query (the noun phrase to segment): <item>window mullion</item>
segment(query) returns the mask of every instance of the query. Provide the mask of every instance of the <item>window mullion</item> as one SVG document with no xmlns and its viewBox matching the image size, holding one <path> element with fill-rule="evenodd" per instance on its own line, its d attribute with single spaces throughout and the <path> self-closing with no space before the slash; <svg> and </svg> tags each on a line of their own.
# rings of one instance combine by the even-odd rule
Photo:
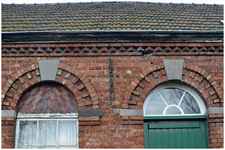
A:
<svg viewBox="0 0 225 150">
<path fill-rule="evenodd" d="M 58 120 L 57 120 L 56 133 L 56 148 L 58 148 Z"/>
<path fill-rule="evenodd" d="M 19 121 L 18 119 L 16 126 L 16 139 L 15 146 L 17 149 L 18 145 L 19 133 L 19 131 L 20 119 Z"/>
<path fill-rule="evenodd" d="M 166 105 L 167 107 L 168 105 L 167 103 L 160 93 L 159 91 L 158 94 L 159 94 L 161 98 L 164 102 Z"/>
<path fill-rule="evenodd" d="M 185 91 L 181 98 L 179 103 L 178 105 L 179 107 L 181 103 L 185 94 L 186 94 L 186 91 Z"/>
<path fill-rule="evenodd" d="M 38 132 L 39 128 L 39 120 L 37 120 L 37 124 L 36 137 L 36 145 L 35 143 L 37 149 L 38 143 L 38 134 L 39 130 Z"/>
</svg>

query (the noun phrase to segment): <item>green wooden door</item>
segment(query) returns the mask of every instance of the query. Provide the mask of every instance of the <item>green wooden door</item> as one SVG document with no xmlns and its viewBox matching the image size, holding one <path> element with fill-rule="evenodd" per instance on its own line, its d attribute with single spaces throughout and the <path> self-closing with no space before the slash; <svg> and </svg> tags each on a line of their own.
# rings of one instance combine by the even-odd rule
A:
<svg viewBox="0 0 225 150">
<path fill-rule="evenodd" d="M 170 121 L 172 120 L 168 120 L 166 121 L 148 121 L 145 125 L 145 147 L 148 148 L 208 148 L 208 141 L 206 124 L 205 120 L 186 120 L 188 121 L 182 120 L 176 120 Z M 147 133 L 146 131 L 147 128 Z"/>
</svg>

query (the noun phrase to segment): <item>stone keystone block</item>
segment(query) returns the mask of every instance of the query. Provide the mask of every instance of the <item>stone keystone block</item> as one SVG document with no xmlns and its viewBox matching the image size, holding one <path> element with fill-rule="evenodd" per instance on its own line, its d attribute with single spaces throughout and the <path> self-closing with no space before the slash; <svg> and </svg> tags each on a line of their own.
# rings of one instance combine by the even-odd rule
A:
<svg viewBox="0 0 225 150">
<path fill-rule="evenodd" d="M 168 81 L 169 80 L 181 80 L 182 78 L 183 68 L 184 64 L 184 60 L 182 59 L 183 60 L 179 59 L 181 60 L 173 59 L 164 59 L 163 62 L 165 69 Z"/>
<path fill-rule="evenodd" d="M 40 71 L 41 80 L 44 81 L 46 80 L 55 81 L 58 68 L 59 64 L 60 61 L 58 60 L 39 60 L 38 63 Z"/>
</svg>

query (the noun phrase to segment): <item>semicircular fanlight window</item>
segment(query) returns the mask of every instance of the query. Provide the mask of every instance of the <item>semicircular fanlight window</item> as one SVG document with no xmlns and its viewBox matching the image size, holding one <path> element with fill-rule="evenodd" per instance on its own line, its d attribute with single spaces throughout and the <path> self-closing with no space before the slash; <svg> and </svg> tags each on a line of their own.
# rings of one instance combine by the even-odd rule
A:
<svg viewBox="0 0 225 150">
<path fill-rule="evenodd" d="M 177 88 L 165 88 L 156 92 L 152 95 L 150 99 L 147 103 L 144 112 L 145 115 L 180 115 L 197 114 L 201 114 L 201 112 L 198 104 L 196 100 L 190 93 L 185 90 Z"/>
</svg>

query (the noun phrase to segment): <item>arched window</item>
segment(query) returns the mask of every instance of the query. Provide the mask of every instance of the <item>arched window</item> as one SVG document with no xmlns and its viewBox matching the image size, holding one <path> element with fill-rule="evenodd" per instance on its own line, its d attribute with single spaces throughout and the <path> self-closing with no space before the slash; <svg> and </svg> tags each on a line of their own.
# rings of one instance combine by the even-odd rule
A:
<svg viewBox="0 0 225 150">
<path fill-rule="evenodd" d="M 54 149 L 79 148 L 78 133 L 78 109 L 77 104 L 75 98 L 72 93 L 68 90 L 62 85 L 54 82 L 46 82 L 38 85 L 27 91 L 20 101 L 18 108 L 17 120 L 16 129 L 16 136 L 15 147 L 21 149 L 29 148 L 43 149 L 45 148 L 50 149 Z"/>
<path fill-rule="evenodd" d="M 178 84 L 167 84 L 159 87 L 154 90 L 150 93 L 149 94 L 146 99 L 143 106 L 144 108 L 144 116 L 155 116 L 180 115 L 203 115 L 206 113 L 206 109 L 204 104 L 203 102 L 197 93 L 191 89 L 189 87 Z"/>
<path fill-rule="evenodd" d="M 151 92 L 150 92 L 145 101 L 143 106 L 144 116 L 144 124 L 145 144 L 145 148 L 209 148 L 208 140 L 206 118 L 207 118 L 205 114 L 206 112 L 205 106 L 199 95 L 195 91 L 188 87 L 177 83 L 170 83 L 159 86 Z"/>
</svg>

